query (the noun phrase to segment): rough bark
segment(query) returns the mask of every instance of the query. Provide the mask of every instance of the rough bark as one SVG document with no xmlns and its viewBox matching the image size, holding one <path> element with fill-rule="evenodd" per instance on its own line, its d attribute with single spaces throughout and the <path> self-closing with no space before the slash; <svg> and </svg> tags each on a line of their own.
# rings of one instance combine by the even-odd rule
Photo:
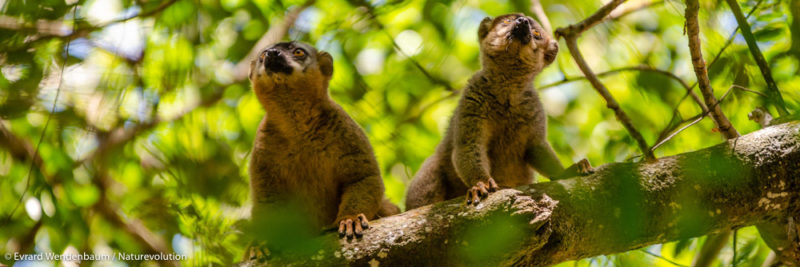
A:
<svg viewBox="0 0 800 267">
<path fill-rule="evenodd" d="M 319 238 L 321 246 L 313 255 L 298 257 L 286 253 L 274 255 L 263 264 L 256 261 L 245 262 L 240 266 L 281 265 L 369 265 L 373 266 L 464 265 L 482 264 L 540 266 L 599 255 L 618 253 L 647 246 L 766 222 L 784 220 L 800 214 L 800 122 L 796 121 L 774 126 L 698 151 L 662 158 L 652 162 L 607 164 L 598 168 L 596 173 L 589 176 L 536 184 L 495 192 L 476 207 L 464 206 L 460 198 L 416 209 L 394 216 L 374 221 L 361 239 L 348 241 L 331 232 Z M 774 229 L 777 233 L 788 236 L 791 243 L 783 243 L 783 261 L 800 261 L 800 246 L 795 223 L 791 229 Z"/>
</svg>

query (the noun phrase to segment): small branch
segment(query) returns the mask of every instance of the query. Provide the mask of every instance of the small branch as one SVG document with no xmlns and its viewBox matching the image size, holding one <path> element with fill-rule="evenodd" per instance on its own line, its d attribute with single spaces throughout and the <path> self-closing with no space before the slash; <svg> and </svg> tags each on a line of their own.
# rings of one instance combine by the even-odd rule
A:
<svg viewBox="0 0 800 267">
<path fill-rule="evenodd" d="M 69 26 L 65 23 L 61 21 L 49 20 L 38 20 L 33 23 L 26 23 L 22 17 L 0 16 L 0 28 L 5 29 L 23 31 L 36 31 L 39 35 L 25 42 L 35 41 L 47 37 L 59 37 L 71 40 L 87 36 L 92 32 L 114 24 L 125 22 L 137 18 L 149 17 L 161 12 L 176 2 L 178 0 L 169 0 L 162 3 L 154 9 L 119 19 L 110 21 L 99 25 L 94 25 L 82 24 L 81 27 L 76 27 L 78 22 L 73 22 L 74 26 Z"/>
<path fill-rule="evenodd" d="M 617 102 L 606 88 L 592 71 L 586 62 L 578 49 L 576 39 L 585 30 L 603 20 L 615 8 L 624 2 L 624 0 L 613 0 L 601 8 L 595 13 L 586 19 L 578 23 L 562 28 L 556 29 L 556 37 L 564 37 L 566 41 L 568 48 L 576 63 L 590 83 L 595 89 L 605 100 L 608 108 L 614 111 L 616 117 L 629 133 L 636 142 L 648 161 L 656 159 L 653 154 L 649 149 L 646 142 L 641 134 L 634 126 L 627 114 L 623 111 Z"/>
<path fill-rule="evenodd" d="M 719 106 L 711 88 L 705 63 L 702 54 L 699 33 L 699 25 L 698 20 L 699 4 L 697 0 L 687 0 L 686 15 L 686 26 L 689 37 L 689 47 L 695 74 L 696 74 L 700 90 L 705 100 L 706 105 L 709 107 L 711 116 L 723 136 L 728 139 L 739 137 L 739 134 L 724 114 Z"/>
<path fill-rule="evenodd" d="M 704 102 L 692 90 L 692 86 L 690 86 L 682 79 L 673 73 L 665 70 L 658 69 L 645 65 L 625 67 L 610 70 L 596 74 L 597 77 L 602 77 L 611 75 L 626 71 L 634 71 L 651 72 L 657 74 L 663 75 L 679 83 L 693 99 L 703 110 L 707 109 Z M 537 87 L 540 90 L 557 86 L 576 81 L 588 79 L 584 76 L 569 78 L 556 82 Z"/>
<path fill-rule="evenodd" d="M 609 14 L 609 16 L 604 19 L 606 21 L 617 20 L 632 13 L 659 5 L 664 4 L 664 0 L 654 0 L 656 1 L 645 2 L 641 2 L 634 4 L 630 4 L 622 5 L 620 8 L 616 9 Z"/>
<path fill-rule="evenodd" d="M 598 11 L 582 21 L 576 24 L 573 24 L 566 27 L 557 29 L 555 33 L 556 38 L 571 36 L 576 36 L 604 20 L 614 9 L 626 0 L 612 0 L 612 1 L 600 8 Z"/>
<path fill-rule="evenodd" d="M 653 151 L 667 140 L 671 139 L 676 134 L 669 134 L 681 125 L 689 121 L 693 121 L 692 125 L 700 121 L 694 121 L 698 118 L 702 118 L 702 116 L 696 116 L 690 119 L 681 121 L 674 125 L 672 124 L 680 114 L 678 108 L 688 95 L 688 91 L 686 96 L 685 94 L 678 102 L 673 109 L 672 116 L 669 121 L 668 126 L 659 133 L 656 143 L 651 149 Z M 708 65 L 710 69 L 717 61 L 732 42 L 739 28 L 737 27 L 730 35 L 725 43 Z M 759 0 L 747 15 L 747 19 L 755 12 L 763 1 L 764 0 Z M 706 106 L 703 110 L 704 117 L 707 113 L 708 114 Z M 692 89 L 699 83 L 696 82 L 689 87 Z M 683 127 L 679 132 L 683 131 L 687 127 Z M 704 102 L 700 107 L 705 107 Z M 696 96 L 692 97 L 696 99 Z"/>
<path fill-rule="evenodd" d="M 756 62 L 767 85 L 767 93 L 771 101 L 776 107 L 780 115 L 783 116 L 788 115 L 785 104 L 777 85 L 772 76 L 770 68 L 758 46 L 747 20 L 742 12 L 740 7 L 736 0 L 726 0 L 732 11 L 736 19 L 743 36 L 753 57 Z"/>
<path fill-rule="evenodd" d="M 281 41 L 286 35 L 291 27 L 294 25 L 296 20 L 301 12 L 315 3 L 315 0 L 307 0 L 305 3 L 287 12 L 283 19 L 283 21 L 275 25 L 271 26 L 269 30 L 261 37 L 246 56 L 240 60 L 235 67 L 234 80 L 241 81 L 246 79 L 249 72 L 250 62 L 259 52 L 267 46 Z"/>
<path fill-rule="evenodd" d="M 656 143 L 651 149 L 651 151 L 656 151 L 654 150 L 671 139 L 679 133 L 693 125 L 699 122 L 705 117 L 709 114 L 710 110 L 704 108 L 703 112 L 691 118 L 684 120 L 680 122 L 674 127 L 669 127 L 663 131 L 659 136 L 659 138 Z M 765 94 L 734 84 L 724 93 L 717 103 L 719 104 L 723 103 L 726 98 L 733 89 L 739 89 L 744 91 L 749 92 L 763 96 Z M 692 122 L 685 126 L 674 132 L 672 131 L 679 126 L 684 123 L 690 121 Z M 672 134 L 667 135 L 670 131 Z"/>
<path fill-rule="evenodd" d="M 637 143 L 640 149 L 644 153 L 646 160 L 651 160 L 655 159 L 653 153 L 649 150 L 646 142 L 643 137 L 633 125 L 630 119 L 607 89 L 594 74 L 584 59 L 577 47 L 575 36 L 567 36 L 566 39 L 568 48 L 578 66 L 595 89 L 605 100 L 609 109 L 613 110 L 618 121 L 620 121 L 629 133 Z"/>
<path fill-rule="evenodd" d="M 537 19 L 543 28 L 548 32 L 552 32 L 552 29 L 551 24 L 539 0 L 531 0 L 531 11 L 537 18 Z"/>
</svg>

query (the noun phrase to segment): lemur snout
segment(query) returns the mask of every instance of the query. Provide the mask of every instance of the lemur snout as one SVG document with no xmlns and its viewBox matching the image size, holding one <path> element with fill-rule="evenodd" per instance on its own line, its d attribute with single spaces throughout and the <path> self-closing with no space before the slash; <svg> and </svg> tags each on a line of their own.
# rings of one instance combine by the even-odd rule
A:
<svg viewBox="0 0 800 267">
<path fill-rule="evenodd" d="M 520 17 L 515 20 L 516 24 L 512 30 L 512 36 L 516 39 L 520 40 L 521 44 L 527 44 L 532 40 L 530 25 L 530 21 L 525 17 Z"/>
</svg>

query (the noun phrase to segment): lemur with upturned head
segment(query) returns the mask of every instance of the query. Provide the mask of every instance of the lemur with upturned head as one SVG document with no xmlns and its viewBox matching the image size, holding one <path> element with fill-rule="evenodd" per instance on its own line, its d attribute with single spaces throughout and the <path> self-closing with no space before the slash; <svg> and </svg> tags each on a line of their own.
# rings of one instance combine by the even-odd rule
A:
<svg viewBox="0 0 800 267">
<path fill-rule="evenodd" d="M 266 47 L 252 62 L 249 77 L 255 94 L 266 112 L 256 134 L 249 169 L 253 205 L 251 214 L 254 227 L 261 227 L 275 216 L 284 216 L 277 211 L 290 203 L 302 208 L 304 213 L 313 221 L 312 225 L 338 227 L 339 234 L 346 237 L 361 236 L 367 227 L 369 219 L 398 213 L 399 209 L 383 198 L 384 188 L 378 165 L 368 140 L 362 129 L 348 115 L 344 110 L 329 97 L 327 89 L 333 72 L 333 60 L 330 54 L 300 42 L 283 42 Z"/>
<path fill-rule="evenodd" d="M 468 82 L 448 127 L 445 137 L 437 147 L 435 154 L 425 161 L 409 186 L 405 208 L 410 209 L 460 196 L 466 192 L 466 203 L 476 205 L 491 192 L 501 188 L 515 187 L 535 182 L 532 169 L 553 180 L 593 172 L 587 160 L 582 160 L 565 170 L 546 138 L 546 115 L 537 93 L 532 84 L 534 77 L 545 67 L 553 62 L 558 52 L 558 43 L 532 18 L 519 14 L 508 14 L 493 19 L 486 17 L 480 24 L 478 33 L 482 67 Z"/>
</svg>

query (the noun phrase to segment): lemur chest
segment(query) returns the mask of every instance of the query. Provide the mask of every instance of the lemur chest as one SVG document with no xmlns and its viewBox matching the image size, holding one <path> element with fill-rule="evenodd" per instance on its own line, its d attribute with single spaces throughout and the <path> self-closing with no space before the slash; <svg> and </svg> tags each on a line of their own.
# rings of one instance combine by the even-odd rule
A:
<svg viewBox="0 0 800 267">
<path fill-rule="evenodd" d="M 285 177 L 288 179 L 300 178 L 317 179 L 326 179 L 326 177 L 333 175 L 335 167 L 334 163 L 339 155 L 341 150 L 335 141 L 335 137 L 325 132 L 310 134 L 287 135 L 268 128 L 260 133 L 253 152 L 254 157 L 258 156 L 263 164 L 274 166 L 275 172 L 273 177 Z"/>
</svg>

